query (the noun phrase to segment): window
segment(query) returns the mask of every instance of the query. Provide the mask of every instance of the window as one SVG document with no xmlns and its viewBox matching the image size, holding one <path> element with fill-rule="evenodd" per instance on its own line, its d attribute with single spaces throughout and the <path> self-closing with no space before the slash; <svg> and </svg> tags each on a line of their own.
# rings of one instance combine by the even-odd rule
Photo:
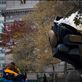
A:
<svg viewBox="0 0 82 82">
<path fill-rule="evenodd" d="M 0 0 L 0 4 L 6 4 L 6 0 Z"/>
<path fill-rule="evenodd" d="M 3 60 L 5 60 L 5 57 L 0 57 L 0 61 Z"/>
<path fill-rule="evenodd" d="M 26 2 L 26 0 L 21 0 L 21 4 L 25 4 Z"/>
</svg>

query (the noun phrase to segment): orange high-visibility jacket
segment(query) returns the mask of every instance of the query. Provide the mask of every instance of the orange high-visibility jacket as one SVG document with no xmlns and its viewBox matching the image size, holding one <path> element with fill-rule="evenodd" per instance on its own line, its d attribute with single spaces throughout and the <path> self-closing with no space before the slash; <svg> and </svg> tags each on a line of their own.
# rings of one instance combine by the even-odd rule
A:
<svg viewBox="0 0 82 82">
<path fill-rule="evenodd" d="M 19 74 L 15 72 L 14 71 L 7 68 L 3 71 L 6 73 L 13 74 L 15 76 L 17 76 Z"/>
</svg>

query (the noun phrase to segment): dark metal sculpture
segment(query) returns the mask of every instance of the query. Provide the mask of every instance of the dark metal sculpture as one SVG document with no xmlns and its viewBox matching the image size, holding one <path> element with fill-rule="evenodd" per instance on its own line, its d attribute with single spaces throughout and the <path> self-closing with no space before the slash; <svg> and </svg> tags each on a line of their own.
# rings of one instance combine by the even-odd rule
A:
<svg viewBox="0 0 82 82">
<path fill-rule="evenodd" d="M 57 24 L 59 23 L 54 22 L 54 27 L 53 25 L 49 33 L 49 40 L 52 48 L 53 56 L 58 58 L 59 59 L 60 59 L 69 63 L 73 65 L 76 69 L 81 70 L 82 70 L 82 34 L 76 29 L 71 26 L 64 23 Z M 57 20 L 61 19 L 59 18 L 55 19 Z"/>
</svg>

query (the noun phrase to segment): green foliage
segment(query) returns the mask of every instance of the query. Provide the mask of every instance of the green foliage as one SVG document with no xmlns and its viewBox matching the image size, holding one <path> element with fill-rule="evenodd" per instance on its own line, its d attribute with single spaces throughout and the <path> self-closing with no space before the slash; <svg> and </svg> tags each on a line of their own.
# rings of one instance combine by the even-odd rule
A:
<svg viewBox="0 0 82 82">
<path fill-rule="evenodd" d="M 74 22 L 77 26 L 78 25 L 81 23 L 80 19 L 77 18 L 77 16 L 74 20 Z"/>
</svg>

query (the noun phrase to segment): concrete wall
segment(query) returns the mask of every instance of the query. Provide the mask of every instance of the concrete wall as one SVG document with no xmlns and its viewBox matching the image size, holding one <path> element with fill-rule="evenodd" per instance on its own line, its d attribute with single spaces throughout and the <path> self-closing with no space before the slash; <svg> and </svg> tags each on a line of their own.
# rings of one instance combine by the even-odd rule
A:
<svg viewBox="0 0 82 82">
<path fill-rule="evenodd" d="M 6 7 L 6 10 L 16 9 L 20 9 L 33 8 L 33 5 L 34 7 L 37 2 L 38 4 L 38 1 L 36 0 L 37 1 L 33 0 L 29 0 L 25 2 L 27 3 L 23 4 L 21 4 L 20 0 L 7 0 L 6 5 L 7 9 Z"/>
<path fill-rule="evenodd" d="M 24 4 L 22 4 L 20 0 L 0 0 L 0 10 L 6 9 L 7 10 L 18 9 L 22 9 L 33 8 L 36 4 L 37 3 L 40 1 L 36 0 L 26 0 L 26 3 Z"/>
<path fill-rule="evenodd" d="M 22 4 L 20 0 L 6 0 L 6 9 L 7 11 L 12 12 L 13 11 L 14 13 L 15 14 L 10 14 L 8 15 L 7 13 L 6 18 L 6 22 L 10 22 L 9 21 L 13 22 L 14 20 L 18 20 L 17 21 L 22 19 L 20 18 L 28 13 L 29 12 L 23 13 L 25 12 L 15 13 L 15 11 L 24 11 L 22 10 L 28 11 L 28 9 L 31 9 L 40 1 L 36 0 L 26 0 L 26 3 L 24 4 Z M 11 10 L 12 10 L 12 11 L 11 11 Z"/>
</svg>

